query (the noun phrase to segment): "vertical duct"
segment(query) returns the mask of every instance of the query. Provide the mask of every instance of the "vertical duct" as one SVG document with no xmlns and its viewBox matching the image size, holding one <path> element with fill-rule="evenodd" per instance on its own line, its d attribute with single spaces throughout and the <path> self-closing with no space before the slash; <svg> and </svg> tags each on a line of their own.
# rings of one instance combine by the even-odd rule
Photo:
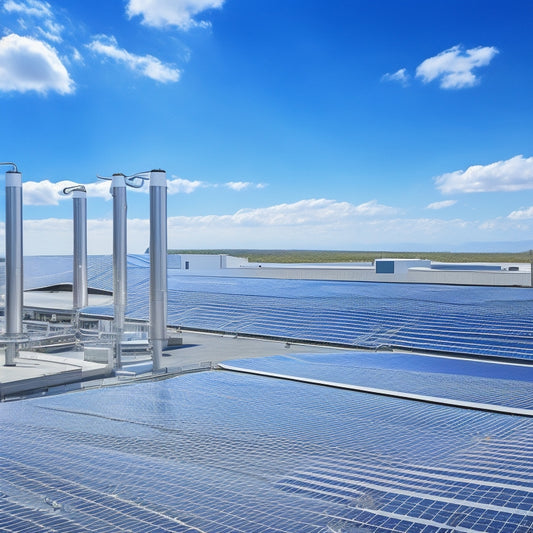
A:
<svg viewBox="0 0 533 533">
<path fill-rule="evenodd" d="M 78 310 L 88 305 L 87 255 L 87 209 L 86 190 L 83 185 L 77 185 L 63 189 L 63 194 L 68 194 L 72 193 L 73 199 L 73 306 L 74 310 Z"/>
<path fill-rule="evenodd" d="M 22 175 L 16 170 L 6 172 L 5 176 L 6 194 L 5 248 L 6 271 L 6 299 L 5 303 L 6 323 L 6 336 L 11 339 L 6 343 L 5 366 L 15 366 L 15 359 L 18 354 L 18 345 L 16 339 L 21 336 L 23 325 L 23 231 L 22 208 Z"/>
<path fill-rule="evenodd" d="M 167 189 L 166 172 L 162 170 L 151 170 L 150 175 L 150 337 L 153 353 L 153 371 L 160 371 L 162 367 L 162 350 L 167 346 L 167 333 L 166 329 L 167 323 Z"/>
<path fill-rule="evenodd" d="M 113 289 L 114 311 L 114 327 L 116 336 L 115 359 L 115 368 L 120 368 L 122 364 L 122 354 L 121 345 L 123 337 L 125 322 L 125 316 L 127 301 L 127 205 L 125 175 L 121 174 L 114 174 L 112 178 L 111 191 L 113 198 Z"/>
</svg>

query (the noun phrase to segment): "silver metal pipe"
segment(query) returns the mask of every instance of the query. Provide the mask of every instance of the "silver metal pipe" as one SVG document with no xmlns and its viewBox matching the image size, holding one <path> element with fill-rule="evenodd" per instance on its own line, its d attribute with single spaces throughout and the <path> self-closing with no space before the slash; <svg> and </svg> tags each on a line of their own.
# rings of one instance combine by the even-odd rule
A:
<svg viewBox="0 0 533 533">
<path fill-rule="evenodd" d="M 22 206 L 22 176 L 15 167 L 15 171 L 7 171 L 5 175 L 6 193 L 5 249 L 6 269 L 6 299 L 5 303 L 6 323 L 6 336 L 15 339 L 22 334 L 23 329 L 23 229 Z M 6 344 L 5 366 L 15 366 L 15 359 L 18 354 L 18 345 L 15 340 Z"/>
<path fill-rule="evenodd" d="M 81 191 L 74 191 L 73 196 L 74 240 L 73 244 L 74 248 L 73 265 L 74 270 L 73 283 L 73 305 L 76 310 L 88 306 L 88 286 L 87 263 L 87 206 L 86 193 Z"/>
<path fill-rule="evenodd" d="M 111 191 L 113 198 L 113 288 L 114 310 L 114 327 L 116 335 L 115 360 L 115 367 L 120 368 L 122 364 L 122 354 L 121 345 L 124 332 L 126 307 L 127 305 L 127 202 L 125 176 L 122 174 L 114 174 L 112 178 Z"/>
<path fill-rule="evenodd" d="M 163 368 L 162 359 L 162 351 L 167 345 L 167 215 L 167 189 L 166 172 L 162 170 L 152 170 L 150 174 L 150 339 L 152 346 L 153 371 L 158 371 Z"/>
<path fill-rule="evenodd" d="M 83 185 L 77 185 L 65 188 L 62 192 L 66 195 L 72 194 L 73 198 L 73 306 L 74 310 L 78 310 L 88 305 L 88 288 L 87 265 L 87 209 L 86 190 Z"/>
</svg>

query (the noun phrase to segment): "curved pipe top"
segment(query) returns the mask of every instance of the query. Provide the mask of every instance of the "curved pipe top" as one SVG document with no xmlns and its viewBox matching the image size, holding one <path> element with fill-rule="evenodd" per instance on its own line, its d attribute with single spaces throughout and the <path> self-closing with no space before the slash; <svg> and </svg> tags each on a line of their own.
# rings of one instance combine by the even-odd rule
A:
<svg viewBox="0 0 533 533">
<path fill-rule="evenodd" d="M 136 173 L 128 176 L 122 173 L 113 174 L 113 177 L 107 177 L 103 176 L 97 175 L 97 178 L 108 181 L 112 181 L 114 177 L 121 176 L 124 178 L 124 183 L 128 186 L 134 188 L 141 188 L 145 181 L 149 180 L 150 171 Z"/>
<path fill-rule="evenodd" d="M 75 186 L 66 187 L 62 190 L 62 194 L 67 195 L 68 195 L 75 192 L 81 192 L 86 193 L 86 189 L 84 185 L 73 185 Z"/>
<path fill-rule="evenodd" d="M 142 175 L 133 175 L 125 178 L 125 181 L 127 185 L 133 188 L 141 188 L 144 184 L 144 182 L 150 179 Z"/>
<path fill-rule="evenodd" d="M 16 164 L 12 162 L 0 162 L 0 166 L 9 165 L 11 165 L 13 168 L 14 172 L 18 172 L 18 169 Z"/>
</svg>

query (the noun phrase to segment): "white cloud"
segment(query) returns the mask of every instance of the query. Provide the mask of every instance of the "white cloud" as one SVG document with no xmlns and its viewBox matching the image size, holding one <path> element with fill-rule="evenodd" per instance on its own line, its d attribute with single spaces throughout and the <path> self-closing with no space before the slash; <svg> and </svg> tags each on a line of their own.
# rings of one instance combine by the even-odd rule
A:
<svg viewBox="0 0 533 533">
<path fill-rule="evenodd" d="M 404 67 L 393 73 L 387 73 L 382 76 L 381 80 L 384 81 L 398 82 L 405 87 L 409 84 L 409 75 Z"/>
<path fill-rule="evenodd" d="M 224 184 L 224 186 L 232 190 L 236 191 L 240 191 L 252 188 L 261 189 L 265 188 L 265 185 L 261 183 L 256 183 L 240 181 L 231 181 Z"/>
<path fill-rule="evenodd" d="M 20 15 L 18 22 L 23 29 L 33 31 L 33 33 L 47 40 L 57 43 L 62 41 L 61 34 L 65 28 L 62 25 L 56 22 L 54 13 L 52 12 L 51 5 L 47 2 L 39 0 L 7 0 L 4 4 L 4 10 L 10 13 L 15 13 Z M 42 26 L 36 24 L 34 19 L 42 19 Z"/>
<path fill-rule="evenodd" d="M 71 54 L 71 61 L 78 62 L 76 63 L 81 63 L 83 62 L 83 58 L 79 51 L 75 48 L 73 46 Z"/>
<path fill-rule="evenodd" d="M 177 82 L 179 80 L 181 71 L 173 66 L 166 65 L 157 58 L 150 55 L 140 56 L 129 52 L 124 49 L 118 47 L 117 40 L 112 36 L 99 35 L 88 46 L 93 52 L 115 60 L 126 65 L 129 69 L 161 83 Z"/>
<path fill-rule="evenodd" d="M 530 240 L 531 237 L 532 225 L 527 222 L 524 222 L 525 218 L 517 218 L 515 219 L 508 217 L 496 217 L 496 218 L 480 222 L 475 229 L 481 230 L 486 234 L 491 234 L 498 237 L 497 240 L 506 240 L 511 241 Z"/>
<path fill-rule="evenodd" d="M 58 205 L 60 197 L 59 196 L 59 191 L 65 187 L 74 184 L 71 182 L 59 182 L 63 184 L 62 188 L 59 183 L 53 183 L 48 180 L 44 180 L 39 182 L 29 181 L 23 182 L 23 201 L 24 205 Z"/>
<path fill-rule="evenodd" d="M 251 183 L 249 182 L 245 182 L 241 181 L 235 182 L 231 181 L 233 182 L 226 182 L 225 186 L 231 189 L 236 191 L 240 191 L 250 187 Z"/>
<path fill-rule="evenodd" d="M 46 179 L 39 181 L 27 181 L 23 182 L 23 200 L 25 205 L 58 205 L 61 200 L 68 198 L 60 194 L 63 189 L 76 184 L 72 181 L 68 180 L 63 180 L 55 183 Z M 190 180 L 174 177 L 167 181 L 167 191 L 168 195 L 182 194 L 191 194 L 200 188 L 217 187 L 217 185 L 213 185 L 197 180 Z M 87 198 L 102 198 L 109 201 L 112 197 L 110 193 L 110 183 L 107 181 L 97 181 L 84 185 L 87 191 Z M 257 188 L 263 188 L 262 184 L 247 183 L 244 187 L 237 186 L 232 188 L 235 190 L 240 190 L 249 186 Z M 133 192 L 149 193 L 149 186 L 146 185 L 139 189 L 130 189 Z"/>
<path fill-rule="evenodd" d="M 347 202 L 339 202 L 327 199 L 308 199 L 289 204 L 281 204 L 262 208 L 242 209 L 231 215 L 207 215 L 188 218 L 195 224 L 202 226 L 216 225 L 221 223 L 232 226 L 247 227 L 257 227 L 261 226 L 280 227 L 330 224 L 332 220 L 334 224 L 342 224 L 355 218 L 372 218 L 386 216 L 397 213 L 398 209 L 378 204 L 375 200 L 356 206 Z"/>
<path fill-rule="evenodd" d="M 24 254 L 29 255 L 39 255 L 58 254 L 63 255 L 72 254 L 73 223 L 71 218 L 63 219 L 51 218 L 43 220 L 24 220 Z M 88 235 L 87 244 L 89 254 L 112 254 L 112 219 L 88 219 L 87 224 L 87 231 Z M 43 239 L 43 227 L 45 226 L 48 238 Z M 135 249 L 130 253 L 141 252 L 145 250 Z M 149 229 L 146 237 L 149 239 Z M 128 220 L 128 228 L 130 227 Z"/>
<path fill-rule="evenodd" d="M 379 204 L 376 200 L 374 200 L 355 206 L 353 214 L 365 216 L 389 216 L 394 215 L 399 213 L 399 209 Z"/>
<path fill-rule="evenodd" d="M 439 78 L 441 88 L 448 89 L 458 89 L 475 86 L 479 80 L 473 72 L 473 69 L 488 65 L 491 61 L 498 51 L 495 47 L 477 47 L 464 51 L 460 45 L 457 45 L 425 60 L 417 67 L 416 76 L 422 79 L 423 82 L 428 83 Z"/>
<path fill-rule="evenodd" d="M 189 194 L 193 192 L 197 189 L 206 185 L 202 181 L 194 180 L 193 181 L 185 179 L 179 178 L 175 178 L 167 181 L 167 191 L 169 195 L 177 194 L 182 193 Z"/>
<path fill-rule="evenodd" d="M 53 183 L 48 180 L 43 180 L 38 182 L 32 181 L 27 181 L 23 182 L 23 201 L 24 205 L 58 205 L 60 200 L 64 200 L 71 197 L 61 195 L 61 191 L 66 188 L 76 184 L 69 180 L 65 180 L 55 183 Z M 84 185 L 87 191 L 87 197 L 100 198 L 108 200 L 112 198 L 109 191 L 110 187 L 109 182 L 101 181 Z"/>
<path fill-rule="evenodd" d="M 52 20 L 48 20 L 44 22 L 44 28 L 37 28 L 40 35 L 46 39 L 58 43 L 62 41 L 61 34 L 64 28 L 63 26 L 57 23 Z"/>
<path fill-rule="evenodd" d="M 5 92 L 14 91 L 22 92 L 33 91 L 44 93 L 54 91 L 64 95 L 74 92 L 74 84 L 67 70 L 59 58 L 55 49 L 43 42 L 33 38 L 20 36 L 16 34 L 11 34 L 0 39 L 0 90 Z"/>
<path fill-rule="evenodd" d="M 450 207 L 456 204 L 458 202 L 455 200 L 443 200 L 445 201 L 434 202 L 429 204 L 426 208 L 427 209 L 437 210 L 445 208 Z"/>
<path fill-rule="evenodd" d="M 486 165 L 477 165 L 471 166 L 466 169 L 444 174 L 435 178 L 436 187 L 444 194 L 457 193 L 488 192 L 500 191 L 505 192 L 533 189 L 533 157 L 524 158 L 521 154 L 510 159 L 496 162 Z"/>
<path fill-rule="evenodd" d="M 198 25 L 204 27 L 210 24 L 203 21 L 197 21 L 193 18 L 198 14 L 208 9 L 221 8 L 225 0 L 129 0 L 127 6 L 127 13 L 130 18 L 141 15 L 143 23 L 149 26 L 158 27 L 175 26 L 183 30 L 187 30 Z"/>
<path fill-rule="evenodd" d="M 8 0 L 4 2 L 4 10 L 11 13 L 18 13 L 26 16 L 30 16 L 42 18 L 52 18 L 51 6 L 48 2 L 37 0 Z"/>
<path fill-rule="evenodd" d="M 518 233 L 518 225 L 501 224 L 494 228 L 482 227 L 482 223 L 459 219 L 447 220 L 428 218 L 413 219 L 396 217 L 390 218 L 361 217 L 348 215 L 356 206 L 332 202 L 329 208 L 319 203 L 308 211 L 303 206 L 312 207 L 308 201 L 254 210 L 243 210 L 231 215 L 213 215 L 197 217 L 169 217 L 169 248 L 244 248 L 377 249 L 389 246 L 393 243 L 415 243 L 433 249 L 438 246 L 448 249 L 463 242 L 457 237 L 468 235 L 468 239 L 484 241 L 491 238 L 515 240 L 527 234 L 522 227 Z M 339 212 L 340 207 L 341 216 L 332 215 Z"/>
<path fill-rule="evenodd" d="M 395 244 L 416 243 L 421 247 L 449 249 L 462 243 L 465 236 L 470 241 L 513 241 L 529 239 L 533 228 L 533 222 L 505 217 L 483 221 L 471 221 L 459 219 L 447 220 L 436 218 L 404 218 L 397 216 L 369 215 L 368 204 L 379 206 L 378 202 L 368 202 L 358 206 L 350 203 L 324 199 L 310 199 L 288 204 L 283 204 L 254 209 L 242 209 L 232 214 L 196 216 L 171 216 L 168 220 L 168 248 L 285 248 L 334 249 L 383 249 Z M 24 220 L 24 242 L 26 255 L 45 254 L 72 254 L 72 221 L 70 216 L 64 219 Z M 88 249 L 90 254 L 112 253 L 112 219 L 88 220 Z M 145 219 L 128 219 L 128 248 L 131 253 L 141 253 L 147 248 L 149 240 L 149 221 Z M 0 222 L 0 249 L 3 244 L 3 226 Z M 98 187 L 109 187 L 109 183 L 101 182 Z M 46 227 L 47 238 L 43 240 L 43 227 Z"/>
<path fill-rule="evenodd" d="M 529 219 L 533 219 L 533 207 L 532 207 L 521 209 L 511 212 L 508 216 L 509 219 L 518 220 Z"/>
</svg>

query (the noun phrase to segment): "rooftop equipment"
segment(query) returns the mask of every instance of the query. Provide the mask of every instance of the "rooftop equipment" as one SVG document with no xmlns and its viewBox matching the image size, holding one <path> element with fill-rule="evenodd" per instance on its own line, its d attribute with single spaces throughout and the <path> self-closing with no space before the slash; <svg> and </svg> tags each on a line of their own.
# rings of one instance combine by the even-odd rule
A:
<svg viewBox="0 0 533 533">
<path fill-rule="evenodd" d="M 116 173 L 110 178 L 98 176 L 98 179 L 111 180 L 111 193 L 113 197 L 113 291 L 114 313 L 114 330 L 116 335 L 114 368 L 122 368 L 122 343 L 125 327 L 125 316 L 127 304 L 127 204 L 126 185 L 135 188 L 142 187 L 144 180 L 144 173 L 127 176 L 121 173 Z"/>
<path fill-rule="evenodd" d="M 168 341 L 167 330 L 167 252 L 167 187 L 166 172 L 162 170 L 151 170 L 150 175 L 150 338 L 152 346 L 153 370 L 158 371 L 162 369 L 162 351 L 166 346 Z"/>
<path fill-rule="evenodd" d="M 122 364 L 122 354 L 121 345 L 124 332 L 126 306 L 127 304 L 127 204 L 125 175 L 118 173 L 113 175 L 111 186 L 111 193 L 113 197 L 113 291 L 114 313 L 114 327 L 116 335 L 115 354 L 115 368 L 121 368 Z"/>
<path fill-rule="evenodd" d="M 87 254 L 87 209 L 86 190 L 83 185 L 76 185 L 71 187 L 67 187 L 63 189 L 63 194 L 67 195 L 72 194 L 73 200 L 73 307 L 75 311 L 87 306 L 88 302 Z"/>
<path fill-rule="evenodd" d="M 112 179 L 112 192 L 114 200 L 113 239 L 113 253 L 115 330 L 117 334 L 116 364 L 120 367 L 121 337 L 124 327 L 127 288 L 126 277 L 127 256 L 126 245 L 126 196 L 125 185 L 137 188 L 142 187 L 144 181 L 150 181 L 150 292 L 150 321 L 149 338 L 152 350 L 153 371 L 162 371 L 162 351 L 168 345 L 167 322 L 167 195 L 167 187 L 166 174 L 165 170 L 153 170 L 149 172 L 142 172 L 128 176 L 121 174 L 115 174 Z"/>
<path fill-rule="evenodd" d="M 6 172 L 5 177 L 5 186 L 6 190 L 5 197 L 6 204 L 5 235 L 6 281 L 6 299 L 5 303 L 6 325 L 6 336 L 7 340 L 5 358 L 5 366 L 15 366 L 15 359 L 18 354 L 18 339 L 22 336 L 23 328 L 22 316 L 23 312 L 23 231 L 22 208 L 22 176 L 14 163 L 0 163 L 0 165 L 12 165 L 13 169 Z"/>
</svg>

